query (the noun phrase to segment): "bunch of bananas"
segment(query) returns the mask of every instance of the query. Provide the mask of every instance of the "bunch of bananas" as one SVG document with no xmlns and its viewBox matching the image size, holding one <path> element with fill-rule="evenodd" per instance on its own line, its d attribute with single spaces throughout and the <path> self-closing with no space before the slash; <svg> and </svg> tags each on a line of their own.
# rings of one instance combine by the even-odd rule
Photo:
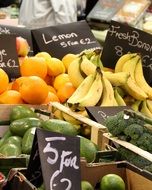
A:
<svg viewBox="0 0 152 190">
<path fill-rule="evenodd" d="M 92 106 L 117 106 L 126 105 L 126 104 L 121 95 L 121 91 L 122 91 L 119 87 L 125 84 L 129 78 L 130 74 L 126 72 L 119 72 L 115 73 L 110 69 L 104 68 L 101 62 L 101 51 L 97 50 L 93 50 L 95 51 L 85 51 L 81 53 L 80 54 L 77 59 L 73 61 L 70 65 L 68 69 L 68 73 L 71 81 L 77 89 L 76 90 L 73 94 L 67 101 L 68 105 L 74 110 L 78 109 L 82 111 L 85 107 Z"/>
</svg>

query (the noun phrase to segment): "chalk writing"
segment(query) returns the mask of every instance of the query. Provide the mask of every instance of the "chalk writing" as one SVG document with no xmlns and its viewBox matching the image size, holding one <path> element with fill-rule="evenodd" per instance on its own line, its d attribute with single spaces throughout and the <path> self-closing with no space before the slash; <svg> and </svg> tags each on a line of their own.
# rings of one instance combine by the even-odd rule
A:
<svg viewBox="0 0 152 190">
<path fill-rule="evenodd" d="M 2 68 L 7 67 L 11 68 L 18 67 L 18 66 L 15 61 L 14 59 L 7 59 L 7 54 L 5 49 L 1 49 L 3 50 L 0 50 L 0 67 Z"/>
<path fill-rule="evenodd" d="M 138 31 L 134 30 L 127 32 L 129 31 L 123 32 L 119 32 L 119 28 L 120 30 L 121 28 L 120 26 L 116 26 L 112 25 L 109 31 L 109 35 L 119 39 L 120 40 L 124 40 L 128 41 L 128 44 L 133 47 L 137 47 L 137 48 L 146 50 L 148 52 L 152 52 L 152 45 L 148 43 L 144 42 L 140 40 L 140 35 Z"/>
<path fill-rule="evenodd" d="M 48 43 L 56 42 L 62 40 L 72 38 L 77 37 L 79 36 L 75 33 L 72 33 L 68 34 L 63 34 L 50 36 L 48 39 L 48 34 L 46 37 L 45 34 L 42 34 L 42 37 L 45 44 L 50 44 Z"/>
<path fill-rule="evenodd" d="M 102 116 L 103 119 L 105 119 L 109 117 L 110 116 L 107 116 L 105 112 L 101 111 L 98 111 L 97 113 Z"/>
<path fill-rule="evenodd" d="M 43 150 L 43 153 L 50 153 L 48 157 L 47 158 L 47 162 L 51 165 L 56 164 L 59 158 L 60 160 L 60 162 L 59 169 L 54 172 L 50 179 L 50 190 L 53 190 L 54 187 L 58 185 L 54 182 L 55 178 L 61 174 L 66 166 L 66 168 L 70 167 L 76 169 L 76 170 L 80 168 L 79 167 L 77 164 L 77 156 L 73 156 L 72 158 L 72 151 L 62 151 L 61 155 L 59 155 L 59 153 L 57 149 L 52 147 L 52 146 L 51 142 L 56 141 L 66 141 L 66 137 L 48 137 L 44 139 L 48 142 L 47 144 Z M 59 181 L 62 183 L 67 183 L 66 189 L 64 190 L 70 190 L 72 186 L 72 184 L 71 180 L 66 178 L 63 178 Z M 51 154 L 51 158 L 50 156 Z"/>
<path fill-rule="evenodd" d="M 0 34 L 10 34 L 10 30 L 5 27 L 4 28 L 0 27 Z"/>
</svg>

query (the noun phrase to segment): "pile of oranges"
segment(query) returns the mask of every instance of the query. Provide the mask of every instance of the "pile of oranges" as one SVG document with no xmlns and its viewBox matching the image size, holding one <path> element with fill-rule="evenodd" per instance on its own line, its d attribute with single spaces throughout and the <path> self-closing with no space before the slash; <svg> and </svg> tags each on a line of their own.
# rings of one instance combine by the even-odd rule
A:
<svg viewBox="0 0 152 190">
<path fill-rule="evenodd" d="M 30 104 L 46 104 L 50 102 L 55 101 L 62 103 L 66 102 L 66 101 L 73 93 L 76 89 L 75 88 L 70 81 L 67 71 L 70 62 L 76 58 L 76 55 L 72 54 L 68 54 L 64 56 L 62 60 L 56 58 L 45 52 L 40 52 L 35 55 L 31 57 L 27 56 L 19 60 L 20 68 L 20 74 L 21 76 L 13 81 L 9 82 L 8 74 L 2 69 L 0 69 L 0 104 L 21 104 L 25 103 Z"/>
</svg>

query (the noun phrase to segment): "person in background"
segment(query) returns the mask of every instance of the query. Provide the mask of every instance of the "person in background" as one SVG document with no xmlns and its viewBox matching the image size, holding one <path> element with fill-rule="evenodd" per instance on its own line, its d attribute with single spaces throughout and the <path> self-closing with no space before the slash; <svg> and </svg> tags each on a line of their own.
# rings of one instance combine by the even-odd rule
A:
<svg viewBox="0 0 152 190">
<path fill-rule="evenodd" d="M 16 0 L 0 0 L 0 8 L 9 6 L 10 5 L 16 2 L 14 1 Z"/>
<path fill-rule="evenodd" d="M 19 24 L 31 29 L 39 28 L 56 25 L 61 24 L 69 23 L 77 21 L 77 0 L 22 0 L 19 16 Z"/>
</svg>

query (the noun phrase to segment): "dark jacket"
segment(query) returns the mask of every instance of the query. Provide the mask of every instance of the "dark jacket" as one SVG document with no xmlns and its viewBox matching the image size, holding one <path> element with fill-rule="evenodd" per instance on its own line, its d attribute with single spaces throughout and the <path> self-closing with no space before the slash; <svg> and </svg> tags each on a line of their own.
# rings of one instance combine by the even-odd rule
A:
<svg viewBox="0 0 152 190">
<path fill-rule="evenodd" d="M 14 1 L 16 0 L 0 0 L 0 7 L 6 7 L 16 2 Z"/>
</svg>

